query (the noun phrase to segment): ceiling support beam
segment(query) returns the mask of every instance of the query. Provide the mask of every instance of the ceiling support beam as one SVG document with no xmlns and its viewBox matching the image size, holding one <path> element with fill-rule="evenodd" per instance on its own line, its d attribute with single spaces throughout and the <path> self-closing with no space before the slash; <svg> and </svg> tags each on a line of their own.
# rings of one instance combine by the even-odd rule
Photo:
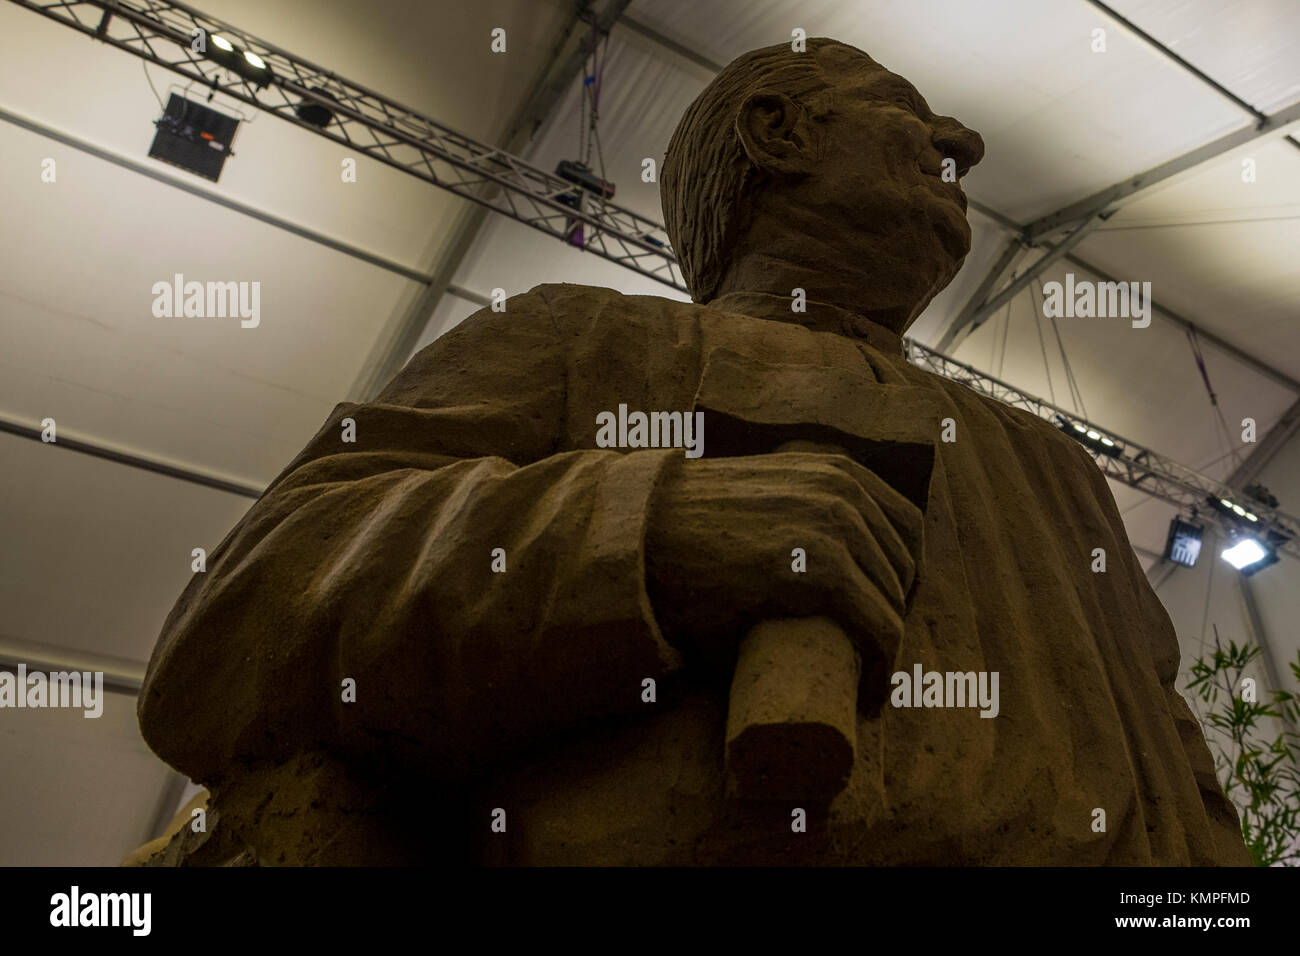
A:
<svg viewBox="0 0 1300 956">
<path fill-rule="evenodd" d="M 1086 0 L 1094 7 L 1100 10 L 1151 47 L 1175 63 L 1190 74 L 1260 122 L 1267 121 L 1268 117 L 1254 106 L 1234 93 L 1150 34 L 1100 0 Z M 1287 135 L 1286 141 L 1294 147 L 1300 148 L 1300 142 Z"/>
<path fill-rule="evenodd" d="M 57 671 L 68 672 L 77 671 L 103 674 L 103 686 L 107 690 L 133 695 L 139 692 L 145 675 L 146 665 L 134 661 L 70 648 L 18 639 L 0 635 L 0 668 L 15 670 L 21 663 L 29 670 L 46 672 Z"/>
<path fill-rule="evenodd" d="M 1249 576 L 1238 571 L 1239 591 L 1255 641 L 1261 652 L 1260 656 L 1271 690 L 1289 690 L 1288 684 L 1283 682 L 1281 671 L 1278 667 L 1268 634 L 1263 624 L 1253 592 L 1253 586 Z M 1287 731 L 1293 734 L 1297 732 L 1296 724 L 1290 719 L 1285 709 L 1280 709 L 1280 719 Z"/>
<path fill-rule="evenodd" d="M 1186 330 L 1194 331 L 1199 339 L 1211 344 L 1237 361 L 1278 384 L 1300 395 L 1300 381 L 1277 369 L 1218 336 L 1205 330 L 1180 314 L 1153 299 L 1151 303 L 1152 313 Z M 941 352 L 950 353 L 961 329 L 971 324 L 964 308 L 945 330 L 935 347 Z M 1117 282 L 1121 280 L 1071 252 L 1063 256 L 1064 260 L 1095 276 L 1099 282 Z M 1050 250 L 1057 248 L 1047 243 L 1040 243 L 1042 247 Z M 985 284 L 989 281 L 986 275 Z"/>
<path fill-rule="evenodd" d="M 670 38 L 639 20 L 630 16 L 624 16 L 620 22 L 621 26 L 625 27 L 641 35 L 655 44 L 702 68 L 715 74 L 719 73 L 725 68 L 725 64 L 716 62 L 696 51 Z"/>
<path fill-rule="evenodd" d="M 1258 123 L 1228 134 L 1126 179 L 1025 225 L 1023 236 L 1027 243 L 1032 244 L 1067 227 L 1073 223 L 1089 219 L 1103 213 L 1113 213 L 1120 204 L 1131 200 L 1144 191 L 1158 184 L 1194 170 L 1235 150 L 1271 136 L 1282 134 L 1300 121 L 1300 100 Z"/>
<path fill-rule="evenodd" d="M 8 433 L 43 443 L 45 447 L 77 452 L 131 467 L 240 496 L 255 499 L 259 498 L 263 490 L 261 486 L 240 478 L 216 473 L 203 468 L 142 453 L 95 439 L 79 438 L 62 426 L 58 428 L 57 440 L 49 443 L 43 442 L 42 428 L 0 416 L 0 433 Z"/>
<path fill-rule="evenodd" d="M 1260 374 L 1300 395 L 1300 381 L 1275 368 L 1196 324 L 1153 299 L 1150 304 L 1153 313 L 1189 331 L 1194 331 L 1199 339 L 1209 343 Z M 1070 263 L 1090 273 L 1103 282 L 1119 282 L 1117 278 L 1087 261 L 1069 253 L 1065 258 Z"/>
<path fill-rule="evenodd" d="M 973 312 L 967 313 L 965 309 L 949 325 L 940 340 L 939 350 L 949 351 L 959 335 L 963 338 L 976 329 L 1058 260 L 1062 258 L 1101 222 L 1106 218 L 1107 214 L 1098 214 L 1090 217 L 1075 228 L 1065 240 L 1054 246 L 1048 246 L 1045 254 L 1029 266 L 1015 279 L 995 295 L 980 304 Z"/>
<path fill-rule="evenodd" d="M 1239 491 L 1256 480 L 1261 472 L 1276 455 L 1295 435 L 1300 428 L 1300 399 L 1285 410 L 1279 419 L 1262 438 L 1257 441 L 1254 447 L 1226 480 L 1226 484 L 1233 489 Z"/>
<path fill-rule="evenodd" d="M 953 341 L 959 333 L 969 325 L 982 304 L 986 302 L 993 293 L 995 287 L 1011 264 L 1026 248 L 1017 235 L 1008 240 L 998 258 L 961 310 L 944 331 L 937 344 L 937 349 L 942 352 L 951 352 Z"/>
</svg>

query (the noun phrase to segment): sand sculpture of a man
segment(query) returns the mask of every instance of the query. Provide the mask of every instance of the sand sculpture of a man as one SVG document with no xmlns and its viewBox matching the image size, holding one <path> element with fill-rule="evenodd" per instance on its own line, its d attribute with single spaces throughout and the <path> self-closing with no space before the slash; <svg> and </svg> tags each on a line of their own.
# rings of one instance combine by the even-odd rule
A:
<svg viewBox="0 0 1300 956">
<path fill-rule="evenodd" d="M 196 575 L 165 624 L 138 706 L 144 735 L 158 755 L 212 791 L 206 832 L 184 828 L 161 862 L 636 864 L 1245 864 L 1250 861 L 1197 723 L 1174 686 L 1179 654 L 1173 627 L 1135 560 L 1104 477 L 1082 448 L 1050 424 L 908 364 L 899 336 L 959 269 L 971 241 L 959 177 L 983 157 L 979 135 L 933 111 L 913 86 L 852 47 L 824 39 L 757 50 L 732 62 L 691 105 L 669 146 L 661 180 L 666 223 L 695 303 L 557 283 L 511 298 L 504 313 L 481 311 L 419 353 L 373 403 L 341 405 Z M 861 672 L 854 758 L 840 789 L 827 800 L 743 799 L 729 790 L 724 753 L 739 644 L 760 621 L 818 618 L 850 638 Z M 623 435 L 625 447 L 602 447 L 597 431 L 621 405 L 629 412 L 706 410 L 702 458 Z M 856 438 L 933 449 L 924 502 L 902 493 L 893 477 L 843 449 Z M 778 394 L 817 431 L 811 443 L 770 445 L 726 430 Z M 903 686 L 928 673 L 980 676 L 980 703 L 953 701 L 949 685 Z M 983 697 L 994 674 L 997 703 Z"/>
</svg>

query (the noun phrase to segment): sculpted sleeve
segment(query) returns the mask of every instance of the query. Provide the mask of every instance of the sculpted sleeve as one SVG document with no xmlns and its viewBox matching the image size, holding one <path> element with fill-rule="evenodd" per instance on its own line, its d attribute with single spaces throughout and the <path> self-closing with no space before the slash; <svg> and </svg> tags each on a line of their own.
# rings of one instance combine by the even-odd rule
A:
<svg viewBox="0 0 1300 956">
<path fill-rule="evenodd" d="M 1176 685 L 1180 664 L 1180 649 L 1173 623 L 1155 591 L 1151 586 L 1128 542 L 1122 519 L 1100 472 L 1091 464 L 1081 472 L 1090 476 L 1100 505 L 1117 541 L 1124 545 L 1116 555 L 1125 575 L 1131 583 L 1144 626 L 1147 645 L 1150 649 L 1152 666 L 1182 749 L 1181 755 L 1195 783 L 1196 793 L 1204 810 L 1203 825 L 1194 825 L 1190 817 L 1183 819 L 1186 848 L 1191 865 L 1250 865 L 1250 856 L 1243 839 L 1237 813 L 1218 782 L 1213 760 L 1202 729 Z M 1178 759 L 1171 753 L 1160 755 L 1172 761 Z M 1088 455 L 1079 449 L 1080 460 L 1088 460 Z M 1155 711 L 1158 703 L 1152 700 L 1150 710 Z"/>
<path fill-rule="evenodd" d="M 1191 862 L 1195 866 L 1218 865 L 1250 866 L 1252 861 L 1245 844 L 1237 811 L 1225 794 L 1217 775 L 1213 757 L 1208 748 L 1203 730 L 1183 696 L 1175 687 L 1179 669 L 1179 647 L 1171 623 L 1163 629 L 1163 646 L 1169 650 L 1156 658 L 1155 665 L 1189 766 L 1192 772 L 1205 809 L 1207 823 L 1213 844 L 1212 852 L 1193 855 Z M 1143 597 L 1151 608 L 1151 619 L 1168 623 L 1168 617 L 1154 590 L 1148 585 L 1141 588 Z"/>
<path fill-rule="evenodd" d="M 196 574 L 169 616 L 152 657 L 138 706 L 143 735 L 160 756 L 203 782 L 236 759 L 285 758 L 304 748 L 322 745 L 347 753 L 383 749 L 439 777 L 464 774 L 532 739 L 590 718 L 639 709 L 641 680 L 671 673 L 681 662 L 657 629 L 645 590 L 643 544 L 649 496 L 672 449 L 622 452 L 563 448 L 568 353 L 541 287 L 509 301 L 506 313 L 481 312 L 419 353 L 372 404 L 343 404 L 212 554 L 206 572 Z M 342 684 L 355 680 L 355 702 L 343 702 Z M 343 442 L 345 418 L 355 422 L 355 442 Z"/>
</svg>

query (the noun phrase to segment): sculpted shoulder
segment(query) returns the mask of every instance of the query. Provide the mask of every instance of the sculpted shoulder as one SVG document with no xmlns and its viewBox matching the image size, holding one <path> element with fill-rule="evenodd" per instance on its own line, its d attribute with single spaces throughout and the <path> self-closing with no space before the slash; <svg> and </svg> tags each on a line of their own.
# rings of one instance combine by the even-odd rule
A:
<svg viewBox="0 0 1300 956">
<path fill-rule="evenodd" d="M 1051 422 L 1029 411 L 1005 403 L 978 392 L 967 386 L 924 369 L 915 369 L 917 374 L 924 375 L 931 386 L 939 388 L 961 409 L 991 416 L 1010 428 L 1032 436 L 1068 456 L 1086 462 L 1094 471 L 1096 466 L 1091 457 L 1079 444 Z"/>
<path fill-rule="evenodd" d="M 516 299 L 544 302 L 557 323 L 557 328 L 571 334 L 608 322 L 634 325 L 692 318 L 712 311 L 703 306 L 656 295 L 629 295 L 610 288 L 564 283 L 549 283 L 537 286 Z M 508 299 L 507 309 L 513 301 Z"/>
<path fill-rule="evenodd" d="M 711 311 L 703 306 L 653 295 L 627 295 L 610 288 L 568 283 L 545 283 L 507 298 L 501 311 L 485 305 L 436 341 L 463 339 L 479 340 L 505 333 L 514 337 L 521 335 L 542 339 L 552 336 L 563 338 L 610 330 L 610 326 L 636 327 L 693 317 Z"/>
</svg>

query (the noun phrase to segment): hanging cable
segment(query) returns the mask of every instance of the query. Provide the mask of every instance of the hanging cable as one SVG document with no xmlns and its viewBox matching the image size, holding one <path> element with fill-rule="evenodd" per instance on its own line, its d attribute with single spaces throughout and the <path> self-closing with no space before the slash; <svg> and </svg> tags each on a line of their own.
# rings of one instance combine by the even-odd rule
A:
<svg viewBox="0 0 1300 956">
<path fill-rule="evenodd" d="M 601 33 L 598 29 L 596 19 L 592 17 L 591 58 L 591 74 L 584 78 L 584 91 L 590 98 L 589 127 L 584 162 L 590 169 L 591 161 L 591 152 L 594 145 L 601 181 L 607 181 L 603 152 L 599 131 L 599 104 L 605 66 L 609 36 L 608 32 Z M 603 205 L 607 197 L 602 192 L 598 196 L 599 202 Z"/>
<path fill-rule="evenodd" d="M 1239 454 L 1231 439 L 1231 433 L 1210 380 L 1195 327 L 1191 327 L 1186 330 L 1190 347 L 1214 411 L 1216 425 L 1225 447 L 1233 460 L 1234 468 L 1239 465 Z"/>
<path fill-rule="evenodd" d="M 991 373 L 996 374 L 996 361 L 998 350 L 999 330 L 997 320 L 997 316 L 989 323 L 993 330 L 990 336 L 990 357 L 988 367 Z"/>
<path fill-rule="evenodd" d="M 1011 310 L 1011 300 L 1008 300 L 1004 311 L 1002 333 L 1002 342 L 997 367 L 997 377 L 1001 378 L 1005 361 L 1005 357 L 1009 335 L 1009 330 Z M 1014 282 L 1014 273 L 1012 278 Z"/>
<path fill-rule="evenodd" d="M 1050 367 L 1041 326 L 1041 310 L 1036 302 L 1034 308 L 1035 320 L 1047 381 L 1052 404 L 1055 405 L 1056 401 Z"/>
<path fill-rule="evenodd" d="M 1067 385 L 1070 391 L 1072 405 L 1077 412 L 1087 419 L 1086 406 L 1083 401 L 1081 390 L 1078 386 L 1067 355 L 1055 316 L 1048 316 L 1057 342 L 1065 373 Z M 1044 298 L 1044 293 L 1041 282 L 1035 277 L 1040 306 Z"/>
<path fill-rule="evenodd" d="M 148 60 L 141 59 L 141 64 L 149 86 L 162 111 L 165 112 L 166 108 L 159 93 L 158 92 L 148 71 Z"/>
</svg>

